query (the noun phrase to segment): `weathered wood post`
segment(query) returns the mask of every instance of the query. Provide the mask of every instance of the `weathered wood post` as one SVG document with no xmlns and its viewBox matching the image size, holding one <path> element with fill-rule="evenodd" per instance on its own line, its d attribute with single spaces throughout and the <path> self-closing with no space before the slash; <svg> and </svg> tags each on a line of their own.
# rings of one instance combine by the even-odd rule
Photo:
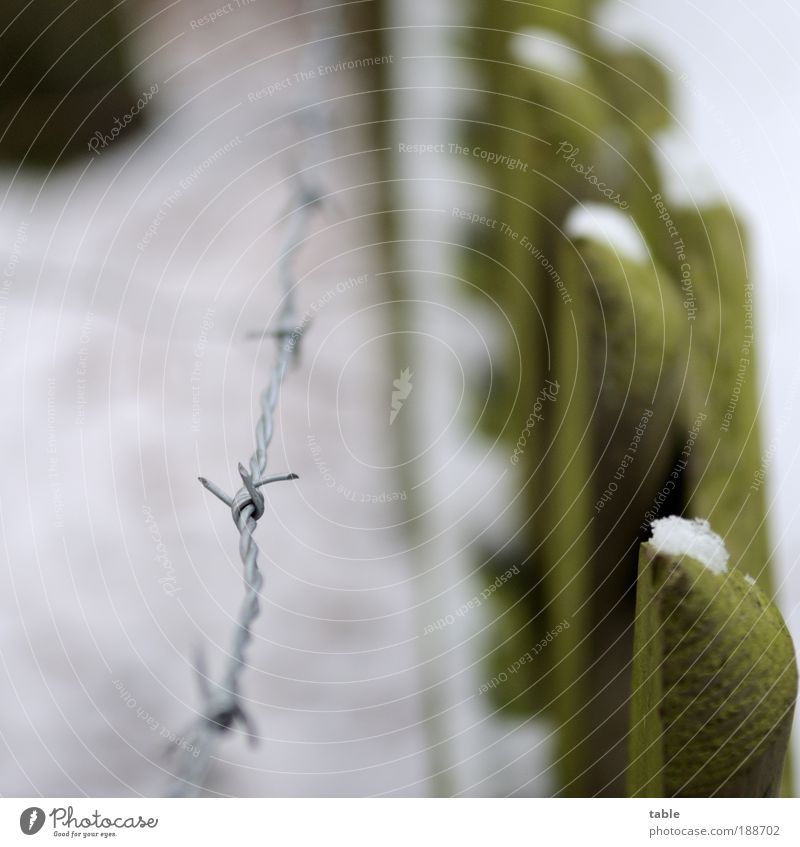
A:
<svg viewBox="0 0 800 847">
<path fill-rule="evenodd" d="M 495 188 L 492 211 L 520 237 L 493 233 L 479 245 L 491 259 L 470 265 L 511 323 L 507 369 L 496 382 L 492 435 L 503 435 L 512 446 L 525 429 L 535 395 L 547 379 L 560 382 L 559 394 L 519 455 L 519 479 L 528 503 L 526 538 L 515 554 L 525 566 L 525 576 L 503 585 L 495 613 L 496 668 L 505 668 L 566 617 L 573 625 L 496 693 L 498 703 L 523 714 L 549 713 L 558 728 L 561 794 L 624 794 L 638 549 L 655 518 L 674 513 L 708 518 L 727 540 L 732 570 L 748 564 L 763 589 L 770 594 L 770 557 L 761 471 L 753 329 L 753 294 L 741 224 L 723 204 L 695 206 L 675 199 L 659 165 L 654 135 L 672 125 L 671 84 L 666 68 L 637 48 L 614 49 L 596 35 L 590 18 L 597 4 L 525 4 L 501 2 L 483 10 L 475 30 L 476 69 L 488 82 L 474 136 L 485 148 L 519 157 L 528 167 L 523 174 L 485 167 L 484 181 Z M 620 236 L 602 231 L 606 221 Z"/>
<path fill-rule="evenodd" d="M 544 640 L 547 646 L 493 691 L 496 705 L 525 717 L 547 715 L 557 728 L 559 793 L 572 796 L 621 795 L 627 791 L 631 674 L 640 544 L 649 537 L 651 520 L 671 514 L 707 518 L 726 540 L 732 572 L 747 566 L 767 596 L 772 592 L 761 461 L 753 330 L 753 293 L 740 221 L 725 205 L 683 203 L 673 195 L 660 166 L 655 135 L 673 126 L 670 70 L 643 50 L 611 46 L 598 35 L 591 18 L 600 4 L 594 0 L 529 4 L 499 0 L 479 5 L 463 54 L 480 92 L 464 143 L 490 153 L 479 177 L 487 211 L 503 225 L 491 229 L 472 227 L 462 272 L 508 328 L 500 372 L 493 372 L 491 397 L 475 397 L 485 433 L 505 441 L 525 506 L 521 536 L 501 551 L 486 549 L 487 568 L 520 564 L 520 574 L 496 591 L 488 640 L 494 677 Z M 559 386 L 535 427 L 528 425 L 542 388 Z M 380 120 L 391 121 L 390 98 L 380 98 Z"/>
<path fill-rule="evenodd" d="M 630 796 L 747 797 L 778 796 L 797 697 L 798 675 L 793 643 L 780 613 L 752 578 L 727 569 L 727 554 L 721 540 L 709 531 L 707 523 L 670 518 L 656 522 L 653 540 L 642 545 L 640 555 L 632 688 L 629 787 Z"/>
</svg>

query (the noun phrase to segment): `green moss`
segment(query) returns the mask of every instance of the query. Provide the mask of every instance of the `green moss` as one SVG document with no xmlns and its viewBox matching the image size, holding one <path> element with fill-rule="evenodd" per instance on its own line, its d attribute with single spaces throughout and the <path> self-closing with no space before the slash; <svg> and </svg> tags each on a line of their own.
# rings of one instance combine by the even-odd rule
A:
<svg viewBox="0 0 800 847">
<path fill-rule="evenodd" d="M 536 634 L 523 615 L 549 626 L 568 615 L 574 626 L 554 644 L 546 666 L 532 665 L 497 696 L 501 704 L 535 713 L 543 701 L 535 692 L 547 690 L 559 728 L 559 778 L 569 794 L 621 793 L 619 747 L 627 742 L 624 712 L 633 642 L 635 553 L 643 524 L 655 515 L 671 512 L 708 517 L 728 543 L 734 569 L 745 561 L 769 594 L 769 552 L 762 487 L 753 487 L 761 461 L 756 413 L 755 364 L 751 357 L 743 381 L 738 377 L 750 292 L 741 225 L 729 209 L 682 210 L 665 201 L 677 230 L 666 225 L 658 196 L 664 191 L 652 134 L 673 124 L 671 79 L 659 61 L 637 49 L 613 52 L 596 40 L 590 18 L 599 4 L 591 2 L 529 4 L 500 0 L 479 5 L 473 65 L 485 94 L 466 143 L 523 160 L 524 172 L 485 164 L 479 176 L 490 213 L 536 247 L 536 256 L 507 234 L 488 229 L 472 234 L 471 246 L 491 255 L 490 260 L 467 254 L 465 275 L 494 300 L 490 307 L 509 319 L 508 341 L 483 428 L 493 438 L 501 434 L 512 450 L 544 379 L 557 379 L 563 387 L 517 467 L 521 501 L 528 502 L 526 545 L 538 555 L 530 570 L 543 594 L 520 601 L 521 581 L 496 598 L 498 625 L 491 634 L 504 643 L 493 659 L 495 673 L 530 648 Z M 591 240 L 569 240 L 563 233 L 566 216 L 579 202 L 608 202 L 580 168 L 588 168 L 618 195 L 645 240 L 653 262 L 634 262 Z M 565 76 L 521 64 L 509 49 L 510 34 L 526 28 L 551 30 L 574 47 L 578 65 Z M 652 751 L 644 745 L 638 784 L 657 794 L 665 790 Z M 632 462 L 619 469 L 645 414 L 648 422 Z M 551 262 L 572 300 L 562 300 L 542 262 Z M 734 392 L 739 403 L 724 432 L 719 429 Z M 595 504 L 611 482 L 619 487 L 599 512 Z M 647 735 L 658 715 L 645 710 Z M 546 676 L 546 686 L 535 685 L 536 670 Z M 482 410 L 486 393 L 482 389 L 475 408 Z"/>
<path fill-rule="evenodd" d="M 491 678 L 497 678 L 504 672 L 508 678 L 487 693 L 495 708 L 500 708 L 521 716 L 529 716 L 545 709 L 551 704 L 554 688 L 552 673 L 554 651 L 545 649 L 530 660 L 520 663 L 520 658 L 547 635 L 546 621 L 550 619 L 527 597 L 521 597 L 504 586 L 491 598 L 490 613 L 492 622 L 490 637 L 492 645 L 490 667 Z M 520 645 L 529 645 L 524 652 L 520 653 Z M 525 579 L 525 574 L 521 573 L 515 580 Z M 507 671 L 511 667 L 516 668 L 512 674 Z"/>
<path fill-rule="evenodd" d="M 660 556 L 646 543 L 640 564 L 641 587 L 638 607 L 632 712 L 631 793 L 649 796 L 660 786 L 665 796 L 777 796 L 796 701 L 798 680 L 794 646 L 780 613 L 761 590 L 736 571 L 718 575 L 690 557 Z M 640 757 L 650 755 L 647 764 Z"/>
<path fill-rule="evenodd" d="M 772 592 L 768 569 L 772 551 L 767 534 L 765 492 L 756 479 L 762 464 L 760 430 L 758 423 L 759 393 L 756 350 L 754 340 L 754 297 L 747 258 L 745 231 L 742 223 L 728 207 L 718 206 L 698 211 L 681 211 L 675 218 L 686 246 L 691 275 L 691 289 L 698 315 L 692 326 L 692 381 L 690 385 L 695 410 L 707 412 L 708 418 L 700 431 L 687 471 L 692 493 L 690 512 L 707 518 L 727 542 L 733 569 L 745 562 L 766 592 Z"/>
<path fill-rule="evenodd" d="M 635 797 L 660 797 L 664 796 L 663 777 L 663 748 L 662 739 L 663 727 L 661 719 L 662 681 L 661 667 L 664 651 L 664 641 L 656 595 L 656 575 L 655 562 L 646 545 L 641 545 L 639 556 L 639 574 L 637 582 L 636 611 L 632 668 L 632 693 L 630 714 L 629 763 L 627 778 L 629 795 Z"/>
</svg>

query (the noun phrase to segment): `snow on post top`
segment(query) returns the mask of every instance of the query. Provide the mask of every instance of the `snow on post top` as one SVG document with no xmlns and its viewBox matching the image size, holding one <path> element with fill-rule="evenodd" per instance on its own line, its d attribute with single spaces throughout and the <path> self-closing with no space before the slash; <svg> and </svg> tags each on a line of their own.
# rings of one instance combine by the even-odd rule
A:
<svg viewBox="0 0 800 847">
<path fill-rule="evenodd" d="M 700 562 L 710 571 L 717 574 L 726 574 L 729 554 L 721 537 L 711 530 L 708 521 L 701 519 L 688 520 L 677 516 L 670 516 L 652 521 L 652 535 L 650 542 L 659 553 L 675 556 L 687 555 Z"/>
<path fill-rule="evenodd" d="M 510 51 L 517 62 L 550 72 L 560 77 L 575 78 L 581 73 L 582 61 L 580 52 L 553 31 L 539 28 L 524 28 L 513 35 L 510 41 Z"/>
<path fill-rule="evenodd" d="M 617 253 L 641 264 L 649 259 L 649 252 L 644 238 L 633 222 L 631 218 L 620 210 L 605 204 L 585 202 L 573 207 L 568 214 L 564 226 L 565 234 L 571 238 L 588 238 L 608 245 Z"/>
</svg>

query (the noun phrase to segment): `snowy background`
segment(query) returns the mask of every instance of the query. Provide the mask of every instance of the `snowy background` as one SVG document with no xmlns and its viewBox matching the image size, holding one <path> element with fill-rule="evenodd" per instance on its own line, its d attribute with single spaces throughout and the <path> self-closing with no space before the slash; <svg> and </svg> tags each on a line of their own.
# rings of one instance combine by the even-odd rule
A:
<svg viewBox="0 0 800 847">
<path fill-rule="evenodd" d="M 272 342 L 261 336 L 279 304 L 275 270 L 293 197 L 290 175 L 299 168 L 334 197 L 297 257 L 298 298 L 315 316 L 282 396 L 269 468 L 298 472 L 301 481 L 272 486 L 258 533 L 267 585 L 243 689 L 262 743 L 253 750 L 235 733 L 219 747 L 207 790 L 224 795 L 548 794 L 549 728 L 512 724 L 489 714 L 479 696 L 482 610 L 429 636 L 424 629 L 480 592 L 470 548 L 485 532 L 501 538 L 511 517 L 501 507 L 514 499 L 498 459 L 458 415 L 472 368 L 491 360 L 492 330 L 461 303 L 452 273 L 451 223 L 441 214 L 404 215 L 404 235 L 418 240 L 404 263 L 430 271 L 406 280 L 420 343 L 416 362 L 396 361 L 393 315 L 384 284 L 375 184 L 378 161 L 356 71 L 297 81 L 321 60 L 301 44 L 321 37 L 292 3 L 253 2 L 207 25 L 191 26 L 215 4 L 185 0 L 175 5 L 139 4 L 137 44 L 139 91 L 158 83 L 144 132 L 123 134 L 110 148 L 42 178 L 7 168 L 0 175 L 3 240 L 0 319 L 2 415 L 0 514 L 3 566 L 0 572 L 0 793 L 7 795 L 154 795 L 166 791 L 180 749 L 169 740 L 184 731 L 201 705 L 192 660 L 201 645 L 214 678 L 220 672 L 242 593 L 236 534 L 228 512 L 196 482 L 201 473 L 233 492 L 237 464 L 251 453 L 258 395 L 271 366 Z M 615 2 L 602 20 L 612 33 L 652 46 L 674 74 L 683 126 L 663 142 L 665 166 L 676 173 L 674 192 L 727 196 L 749 221 L 753 238 L 771 523 L 780 565 L 782 606 L 800 642 L 800 531 L 795 432 L 800 428 L 795 320 L 800 304 L 794 264 L 800 179 L 791 159 L 800 135 L 795 45 L 800 19 L 790 4 Z M 396 2 L 394 32 L 392 74 L 402 84 L 421 85 L 415 116 L 451 116 L 462 103 L 436 86 L 463 82 L 451 63 L 402 58 L 446 53 L 446 32 L 422 26 L 453 19 L 456 0 Z M 426 161 L 407 159 L 404 175 L 433 181 L 406 185 L 403 206 L 432 210 L 454 205 L 460 189 Z M 408 365 L 414 386 L 394 424 L 389 423 L 393 383 Z M 364 55 L 363 45 L 346 40 L 321 52 L 328 57 Z M 327 103 L 309 121 L 306 106 Z M 409 501 L 416 520 L 404 526 Z"/>
</svg>

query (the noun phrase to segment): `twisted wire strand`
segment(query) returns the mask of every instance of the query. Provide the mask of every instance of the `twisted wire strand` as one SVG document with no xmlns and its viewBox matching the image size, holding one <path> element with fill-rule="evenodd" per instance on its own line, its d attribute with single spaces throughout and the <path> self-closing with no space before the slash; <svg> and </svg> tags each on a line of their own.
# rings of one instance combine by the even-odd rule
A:
<svg viewBox="0 0 800 847">
<path fill-rule="evenodd" d="M 195 796 L 202 788 L 217 745 L 222 736 L 240 724 L 252 744 L 256 743 L 255 730 L 240 700 L 240 681 L 245 668 L 247 648 L 252 639 L 252 627 L 260 612 L 259 596 L 264 578 L 258 566 L 259 549 L 254 537 L 259 518 L 264 514 L 264 498 L 259 489 L 268 483 L 298 478 L 292 473 L 265 477 L 268 449 L 274 433 L 274 416 L 281 388 L 292 360 L 297 355 L 302 337 L 310 318 L 308 313 L 299 318 L 296 308 L 293 263 L 297 250 L 307 237 L 315 208 L 323 204 L 323 194 L 317 185 L 310 186 L 306 170 L 295 163 L 296 187 L 293 206 L 286 212 L 287 228 L 277 270 L 282 298 L 275 328 L 266 332 L 275 338 L 277 353 L 270 380 L 260 396 L 260 415 L 255 428 L 255 449 L 249 461 L 249 471 L 240 463 L 238 469 L 243 484 L 232 498 L 206 478 L 198 478 L 206 488 L 229 507 L 240 537 L 239 551 L 243 566 L 245 593 L 240 609 L 230 655 L 220 683 L 212 683 L 202 655 L 198 653 L 195 663 L 203 704 L 201 715 L 184 736 L 183 754 L 169 792 L 170 796 Z M 304 49 L 311 67 L 315 50 L 321 61 L 332 61 L 333 45 L 341 23 L 339 7 L 319 0 L 303 0 L 301 7 L 305 13 L 323 12 L 323 15 L 311 14 L 307 23 L 310 38 Z M 304 120 L 316 133 L 322 135 L 332 110 L 330 104 L 315 102 L 295 116 L 295 121 Z M 331 205 L 331 198 L 325 197 L 324 204 Z M 261 338 L 264 332 L 253 334 Z"/>
<path fill-rule="evenodd" d="M 268 483 L 298 478 L 293 473 L 265 477 L 268 449 L 274 433 L 274 417 L 281 389 L 291 361 L 297 354 L 301 337 L 308 323 L 306 318 L 298 319 L 295 308 L 293 261 L 298 248 L 307 236 L 314 207 L 322 201 L 320 195 L 301 182 L 297 196 L 297 208 L 289 214 L 288 228 L 278 267 L 282 296 L 277 326 L 268 332 L 276 340 L 277 354 L 270 380 L 260 396 L 260 415 L 255 428 L 256 447 L 249 461 L 249 472 L 240 462 L 238 469 L 243 484 L 232 498 L 206 478 L 199 478 L 203 486 L 229 507 L 240 536 L 239 552 L 242 561 L 245 591 L 234 634 L 231 651 L 221 683 L 211 684 L 202 655 L 197 655 L 196 662 L 199 684 L 204 702 L 201 716 L 184 736 L 184 751 L 191 751 L 179 764 L 170 796 L 194 796 L 201 790 L 217 743 L 222 735 L 240 723 L 254 745 L 256 739 L 254 728 L 240 701 L 240 681 L 246 666 L 246 652 L 252 637 L 252 626 L 260 611 L 259 595 L 263 584 L 263 576 L 258 566 L 259 548 L 253 536 L 265 508 L 264 497 L 259 489 Z"/>
</svg>

